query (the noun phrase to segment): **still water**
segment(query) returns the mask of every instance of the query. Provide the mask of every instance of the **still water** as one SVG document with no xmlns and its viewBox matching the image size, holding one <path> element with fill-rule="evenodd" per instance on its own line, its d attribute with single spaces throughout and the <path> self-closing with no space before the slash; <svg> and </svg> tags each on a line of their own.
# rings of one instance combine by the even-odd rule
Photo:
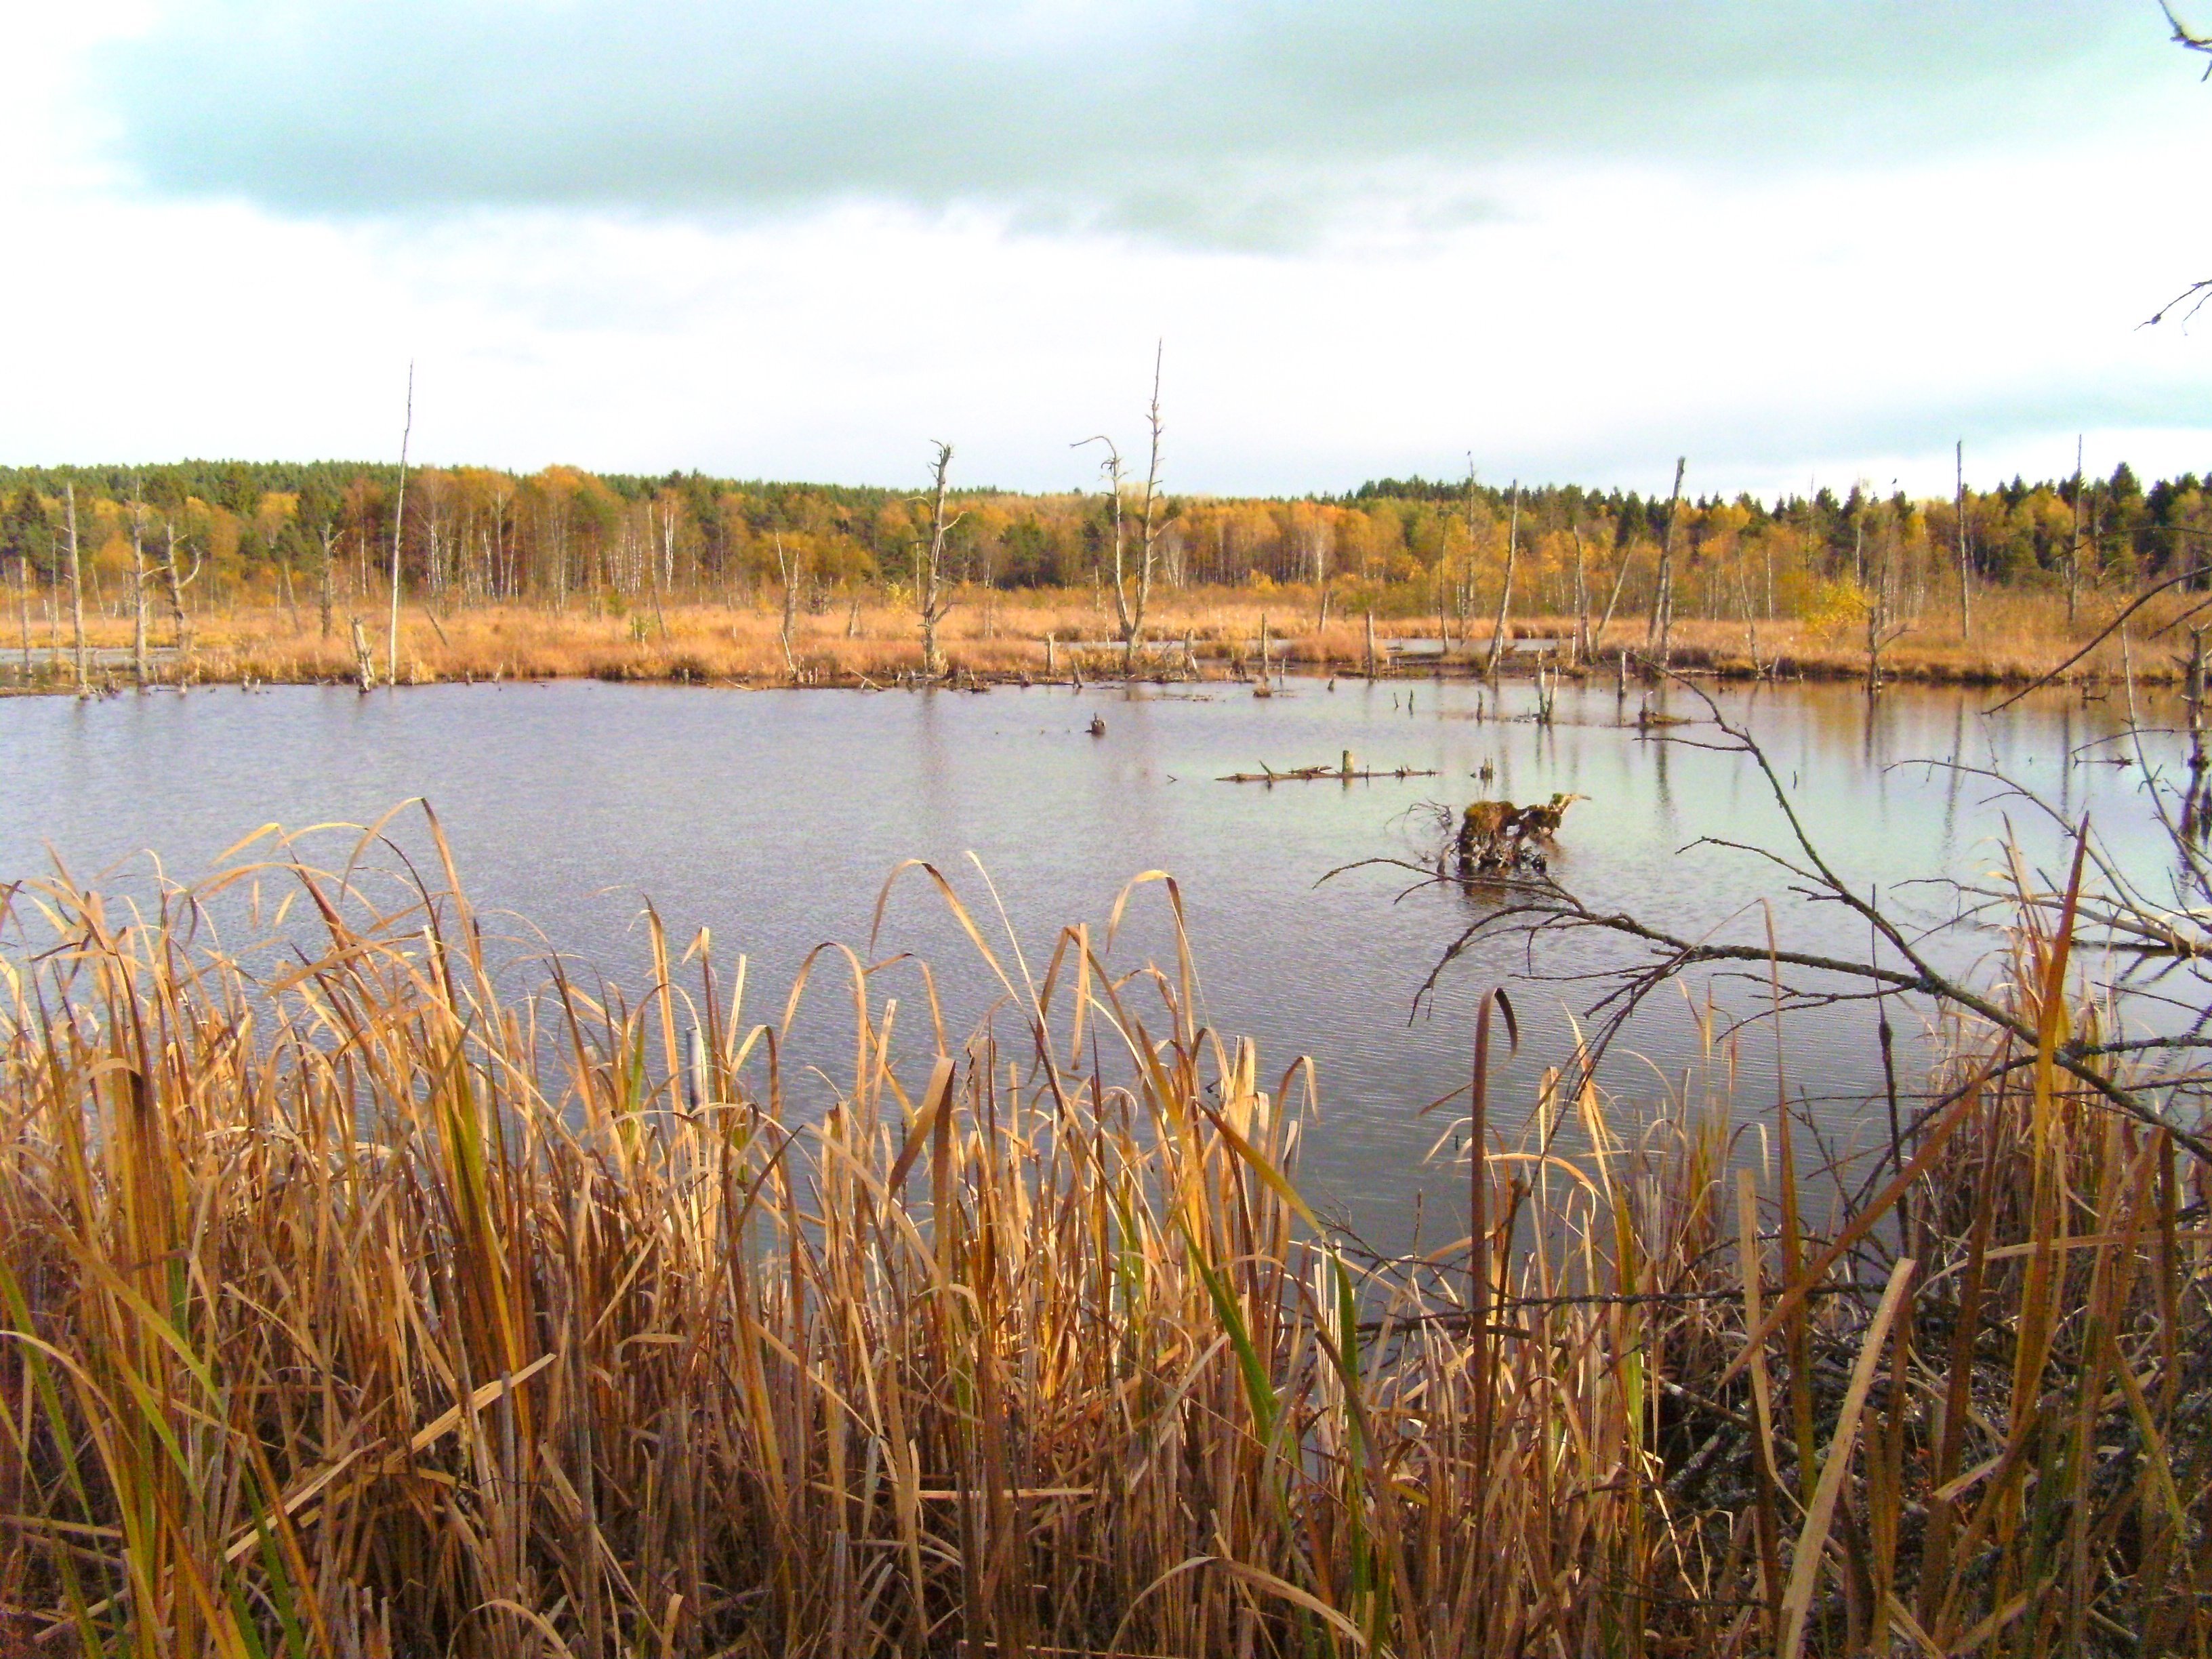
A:
<svg viewBox="0 0 2212 1659">
<path fill-rule="evenodd" d="M 1784 943 L 1844 954 L 1864 950 L 1862 924 L 1791 897 L 1779 872 L 1699 837 L 1784 848 L 1786 826 L 1751 761 L 1706 747 L 1711 728 L 1635 729 L 1643 690 L 1566 687 L 1549 726 L 1533 723 L 1529 687 L 1508 684 L 1503 707 L 1470 684 L 1303 681 L 1263 700 L 1242 687 L 944 693 L 753 692 L 568 683 L 357 693 L 325 687 L 0 701 L 0 879 L 52 872 L 119 887 L 144 878 L 149 853 L 185 879 L 260 823 L 367 823 L 410 797 L 434 804 L 478 907 L 511 917 L 514 949 L 575 952 L 615 979 L 643 982 L 642 904 L 650 898 L 677 939 L 710 927 L 718 960 L 750 957 L 752 1017 L 775 1018 L 800 958 L 825 939 L 865 945 L 884 879 L 902 859 L 933 860 L 989 919 L 981 863 L 1034 966 L 1064 923 L 1102 924 L 1129 877 L 1159 868 L 1182 883 L 1210 1022 L 1258 1039 L 1265 1075 L 1312 1054 L 1323 1107 L 1301 1165 L 1304 1185 L 1382 1243 L 1409 1243 L 1414 1194 L 1457 1192 L 1459 1176 L 1422 1158 L 1448 1113 L 1418 1114 L 1466 1083 L 1474 1000 L 1491 984 L 1511 986 L 1526 1041 L 1498 1079 L 1504 1113 L 1516 1118 L 1601 986 L 1546 978 L 1629 960 L 1619 942 L 1565 939 L 1534 954 L 1502 939 L 1454 964 L 1432 1002 L 1414 1009 L 1422 980 L 1477 912 L 1468 896 L 1379 867 L 1321 878 L 1360 860 L 1415 855 L 1427 842 L 1421 805 L 1574 792 L 1552 872 L 1595 908 L 1628 909 L 1678 933 L 1764 936 L 1758 899 L 1772 897 Z M 1808 827 L 1839 872 L 1930 920 L 1953 902 L 1930 879 L 1993 871 L 2008 821 L 2033 864 L 2059 866 L 2055 828 L 1961 767 L 1995 768 L 2039 789 L 2070 818 L 2088 811 L 2130 861 L 2154 872 L 2163 847 L 2135 768 L 2116 765 L 2121 708 L 2050 694 L 1989 718 L 1986 693 L 1896 688 L 1875 704 L 1840 686 L 1723 690 L 1721 707 L 1759 738 Z M 1789 1085 L 1840 1139 L 1861 1133 L 1879 1065 L 1864 1012 L 1800 1018 L 1786 1032 Z M 933 962 L 952 1019 L 975 1018 L 991 990 L 939 899 L 910 873 L 892 888 L 879 952 L 911 949 Z M 1704 1052 L 1686 998 L 1671 995 L 1641 1013 L 1604 1074 L 1626 1114 L 1650 1103 Z M 1431 770 L 1436 776 L 1252 786 L 1216 781 L 1224 773 L 1334 763 L 1348 748 L 1364 768 Z M 1139 893 L 1114 961 L 1172 960 L 1159 887 Z M 1750 1101 L 1773 1100 L 1772 1036 L 1745 1038 L 1739 1087 Z M 802 1012 L 797 1038 L 831 1043 L 841 1002 L 825 983 Z M 1740 1013 L 1758 1006 L 1750 988 L 1721 980 L 1716 995 Z M 1649 693 L 1652 708 L 1701 714 L 1692 698 Z M 1963 939 L 1943 946 L 1954 965 L 1988 945 Z M 419 823 L 402 818 L 398 838 L 422 849 Z M 309 853 L 343 857 L 336 836 Z"/>
</svg>

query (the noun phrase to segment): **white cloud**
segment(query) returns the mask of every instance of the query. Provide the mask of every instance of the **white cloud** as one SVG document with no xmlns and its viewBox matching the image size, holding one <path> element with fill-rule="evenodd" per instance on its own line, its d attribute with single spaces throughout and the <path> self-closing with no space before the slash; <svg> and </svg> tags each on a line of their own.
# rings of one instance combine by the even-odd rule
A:
<svg viewBox="0 0 2212 1659">
<path fill-rule="evenodd" d="M 930 437 L 955 441 L 963 476 L 1022 488 L 1087 483 L 1091 467 L 1066 443 L 1105 424 L 1135 437 L 1156 335 L 1165 337 L 1171 483 L 1207 491 L 1340 489 L 1380 472 L 1456 472 L 1469 449 L 1485 472 L 1663 489 L 1675 453 L 1690 454 L 1693 489 L 1796 489 L 1807 476 L 1943 489 L 1955 435 L 1979 474 L 2069 468 L 2075 430 L 2089 432 L 2091 464 L 2127 457 L 2145 471 L 2212 467 L 2212 330 L 2133 329 L 2183 278 L 2212 272 L 2212 240 L 2187 210 L 2212 99 L 2176 54 L 2172 82 L 2084 135 L 1739 167 L 1625 141 L 1453 163 L 1365 159 L 1330 176 L 1366 181 L 1349 205 L 1332 197 L 1327 235 L 1129 239 L 1006 202 L 947 206 L 838 197 L 781 213 L 552 201 L 345 217 L 137 188 L 113 172 L 102 107 L 82 91 L 1 117 L 0 207 L 20 248 L 0 269 L 0 302 L 15 319 L 0 456 L 32 459 L 389 453 L 407 360 L 420 360 L 416 452 L 437 459 L 897 483 L 919 477 Z M 82 87 L 88 33 L 33 35 L 26 82 Z M 1071 27 L 1055 9 L 1033 8 L 1028 27 Z"/>
</svg>

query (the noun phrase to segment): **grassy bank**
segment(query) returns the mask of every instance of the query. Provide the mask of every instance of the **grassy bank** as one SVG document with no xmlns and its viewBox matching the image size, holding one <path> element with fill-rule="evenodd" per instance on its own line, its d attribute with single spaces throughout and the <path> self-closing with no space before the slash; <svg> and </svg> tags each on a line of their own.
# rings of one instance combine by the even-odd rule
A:
<svg viewBox="0 0 2212 1659">
<path fill-rule="evenodd" d="M 741 973 L 653 940 L 641 997 L 590 996 L 575 972 L 503 995 L 456 891 L 373 902 L 336 875 L 272 866 L 252 878 L 316 925 L 288 951 L 216 945 L 191 893 L 146 916 L 57 884 L 12 895 L 0 1065 L 1 1604 L 35 1652 L 370 1655 L 1062 1653 L 1293 1655 L 2203 1652 L 2212 1638 L 2212 1244 L 2205 1169 L 2084 1098 L 2051 1057 L 2097 1013 L 2068 1000 L 2067 939 L 2024 917 L 2003 993 L 2045 1035 L 2034 1052 L 1959 1027 L 1930 1109 L 1887 1164 L 1828 1168 L 1783 1137 L 1757 1158 L 1721 1096 L 1632 1105 L 1550 1083 L 1534 1103 L 1462 1095 L 1479 1164 L 1458 1239 L 1419 1261 L 1376 1261 L 1313 1224 L 1294 1187 L 1312 1079 L 1194 1024 L 1189 961 L 1110 972 L 1073 929 L 1046 965 L 982 951 L 967 968 L 1004 992 L 993 1026 L 894 1066 L 892 1031 L 929 1031 L 932 1005 L 913 965 L 820 956 L 797 1036 L 744 1007 Z M 834 1079 L 835 1107 L 802 1121 L 790 1092 L 810 1062 Z M 1569 1160 L 1534 1137 L 1571 1117 L 1595 1150 Z M 804 1042 L 842 1008 L 842 1042 Z"/>
<path fill-rule="evenodd" d="M 580 604 L 563 611 L 521 605 L 402 611 L 398 677 L 404 683 L 589 678 L 755 685 L 893 684 L 921 672 L 920 635 L 911 611 L 866 601 L 793 619 L 787 654 L 780 611 L 694 603 L 606 615 Z M 1334 612 L 1323 625 L 1314 592 L 1284 586 L 1264 595 L 1230 588 L 1176 595 L 1158 607 L 1148 625 L 1146 673 L 1220 677 L 1257 672 L 1264 630 L 1270 663 L 1299 671 L 1363 674 L 1369 661 L 1365 617 Z M 1929 617 L 1882 648 L 1886 678 L 1995 684 L 2024 683 L 2055 670 L 2120 612 L 2129 596 L 2093 594 L 2069 627 L 2062 594 L 1995 590 L 1978 599 L 1972 641 L 1960 637 L 1955 616 Z M 955 678 L 995 681 L 1120 674 L 1123 665 L 1111 617 L 1087 592 L 999 594 L 956 609 L 943 630 Z M 349 614 L 340 613 L 325 637 L 313 611 L 279 607 L 214 613 L 192 620 L 187 651 L 174 649 L 174 629 L 158 620 L 151 636 L 149 677 L 161 683 L 309 683 L 351 679 L 358 669 Z M 1826 618 L 1677 623 L 1674 664 L 1729 675 L 1863 679 L 1867 666 L 1863 624 L 1844 612 Z M 2098 647 L 2068 678 L 2112 680 L 2129 670 L 2145 684 L 2180 678 L 2186 639 L 2145 640 L 2185 608 L 2188 595 L 2154 599 L 2133 619 L 2134 648 L 2115 637 Z M 29 674 L 19 641 L 0 656 L 0 671 L 16 684 L 75 690 L 74 635 L 67 623 L 33 629 Z M 131 624 L 109 615 L 87 618 L 94 684 L 126 685 L 133 682 Z M 1401 673 L 1435 672 L 1433 656 L 1407 658 L 1390 669 L 1390 642 L 1437 638 L 1434 614 L 1376 618 L 1379 667 Z M 1450 668 L 1469 672 L 1487 660 L 1491 623 L 1451 620 Z M 1516 618 L 1511 631 L 1519 640 L 1558 641 L 1551 660 L 1571 666 L 1572 619 L 1538 616 Z M 1645 623 L 1616 619 L 1594 645 L 1600 662 L 1647 649 Z M 357 613 L 378 678 L 389 669 L 388 617 L 374 605 Z"/>
</svg>

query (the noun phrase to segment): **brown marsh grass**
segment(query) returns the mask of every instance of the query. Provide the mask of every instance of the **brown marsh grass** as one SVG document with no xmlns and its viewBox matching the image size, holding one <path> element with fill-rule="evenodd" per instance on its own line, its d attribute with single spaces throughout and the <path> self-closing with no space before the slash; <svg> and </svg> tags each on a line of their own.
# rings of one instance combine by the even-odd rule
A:
<svg viewBox="0 0 2212 1659">
<path fill-rule="evenodd" d="M 0 1601 L 44 1653 L 264 1656 L 715 1654 L 1556 1655 L 2205 1653 L 2212 1641 L 2212 1260 L 2205 1171 L 2066 1085 L 2051 1055 L 2094 1014 L 2069 1000 L 2069 933 L 2022 912 L 2006 994 L 2044 1035 L 2026 1054 L 1961 1029 L 1923 1121 L 1863 1180 L 1781 1145 L 1765 1167 L 1741 1158 L 1726 1100 L 1663 1103 L 1652 1115 L 1547 1079 L 1535 1121 L 1582 1121 L 1593 1152 L 1577 1159 L 1502 1136 L 1480 1069 L 1467 1096 L 1475 1163 L 1463 1237 L 1417 1261 L 1374 1262 L 1314 1224 L 1294 1185 L 1313 1073 L 1266 1074 L 1251 1047 L 1198 1027 L 1191 955 L 1129 971 L 1083 927 L 1031 963 L 968 925 L 998 1011 L 973 1034 L 946 1033 L 916 965 L 827 950 L 773 1018 L 746 1009 L 743 971 L 666 944 L 656 918 L 643 993 L 590 994 L 573 968 L 508 993 L 451 874 L 393 899 L 361 877 L 276 862 L 138 910 L 57 879 L 9 895 L 0 1055 Z M 210 920 L 252 888 L 283 913 L 283 948 L 225 947 Z M 803 1117 L 793 1082 L 811 1062 L 835 1082 L 830 1109 Z M 1171 884 L 1144 881 L 1123 902 L 1180 905 Z M 922 1061 L 894 1066 L 894 1031 L 921 1032 Z M 850 1029 L 807 1051 L 831 1008 Z"/>
<path fill-rule="evenodd" d="M 870 599 L 796 617 L 787 660 L 778 609 L 695 602 L 614 613 L 580 603 L 565 611 L 515 605 L 432 611 L 410 603 L 402 614 L 399 677 L 405 683 L 586 678 L 763 685 L 890 684 L 921 672 L 920 636 L 911 611 Z M 1256 671 L 1264 628 L 1271 662 L 1300 670 L 1363 673 L 1368 659 L 1364 617 L 1334 611 L 1323 626 L 1313 592 L 1289 586 L 1264 594 L 1235 588 L 1164 594 L 1148 625 L 1145 673 L 1218 676 Z M 1974 640 L 1962 641 L 1954 618 L 1932 614 L 1883 649 L 1885 678 L 1989 684 L 2027 682 L 2054 669 L 2121 611 L 2126 595 L 2093 594 L 2069 629 L 2062 594 L 1995 589 L 1978 598 Z M 1000 680 L 1123 672 L 1109 611 L 1085 593 L 1029 590 L 969 599 L 953 611 L 943 629 L 953 677 Z M 189 659 L 157 655 L 155 675 L 163 680 L 307 682 L 350 679 L 356 670 L 347 612 L 323 638 L 313 611 L 262 606 L 196 617 Z M 1676 623 L 1674 664 L 1734 676 L 1774 674 L 1860 679 L 1867 670 L 1862 629 L 1845 620 Z M 2181 677 L 2180 646 L 2144 642 L 2148 634 L 2185 608 L 2185 596 L 2162 595 L 2142 611 L 2131 653 L 2116 637 L 2100 645 L 2073 674 L 2167 683 Z M 1434 614 L 1376 617 L 1376 635 L 1385 670 L 1390 640 L 1436 637 Z M 1464 672 L 1486 658 L 1489 623 L 1453 623 L 1453 665 Z M 1616 618 L 1594 648 L 1600 661 L 1645 648 L 1644 623 Z M 73 684 L 67 640 L 41 629 L 35 638 L 48 686 Z M 88 620 L 90 645 L 113 653 L 130 647 L 129 623 L 109 616 Z M 1511 631 L 1522 640 L 1571 640 L 1571 618 L 1516 617 Z M 380 677 L 386 671 L 385 619 L 373 605 L 359 613 Z M 102 677 L 127 683 L 130 669 L 109 658 Z M 1396 672 L 1430 672 L 1434 659 L 1413 659 Z"/>
</svg>

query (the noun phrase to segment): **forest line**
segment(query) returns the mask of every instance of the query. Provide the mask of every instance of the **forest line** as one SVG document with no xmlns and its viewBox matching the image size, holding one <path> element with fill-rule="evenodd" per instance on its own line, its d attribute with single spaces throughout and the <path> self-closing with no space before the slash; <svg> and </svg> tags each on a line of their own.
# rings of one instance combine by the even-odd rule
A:
<svg viewBox="0 0 2212 1659">
<path fill-rule="evenodd" d="M 465 610 L 544 613 L 575 642 L 667 646 L 717 609 L 769 615 L 775 636 L 768 667 L 723 661 L 721 674 L 797 669 L 794 638 L 896 635 L 903 610 L 929 677 L 946 669 L 936 635 L 975 645 L 997 638 L 1111 637 L 1130 659 L 1146 644 L 1252 632 L 1255 615 L 1272 611 L 1279 636 L 1369 615 L 1382 633 L 1488 641 L 1487 668 L 1516 630 L 1566 635 L 1571 660 L 1637 641 L 1668 657 L 1679 640 L 1697 662 L 1741 635 L 1753 672 L 1764 651 L 1832 673 L 1905 641 L 1891 661 L 1915 672 L 1912 644 L 1955 647 L 1942 670 L 1966 678 L 2012 677 L 2108 617 L 2115 604 L 2156 582 L 2197 588 L 2212 520 L 2206 482 L 2189 474 L 2144 485 L 2124 463 L 2111 474 L 1960 489 L 1949 499 L 1823 491 L 1778 500 L 1636 492 L 1415 478 L 1376 480 L 1335 497 L 1218 498 L 1162 490 L 1156 449 L 1141 487 L 1112 454 L 1102 489 L 1049 495 L 960 489 L 948 449 L 925 490 L 595 474 L 562 466 L 534 472 L 327 462 L 0 469 L 0 546 L 25 675 L 37 650 L 194 651 L 299 635 L 288 677 L 344 672 L 365 643 L 401 678 L 399 609 L 427 610 L 451 659 L 446 623 Z M 475 672 L 466 660 L 417 673 Z"/>
</svg>

